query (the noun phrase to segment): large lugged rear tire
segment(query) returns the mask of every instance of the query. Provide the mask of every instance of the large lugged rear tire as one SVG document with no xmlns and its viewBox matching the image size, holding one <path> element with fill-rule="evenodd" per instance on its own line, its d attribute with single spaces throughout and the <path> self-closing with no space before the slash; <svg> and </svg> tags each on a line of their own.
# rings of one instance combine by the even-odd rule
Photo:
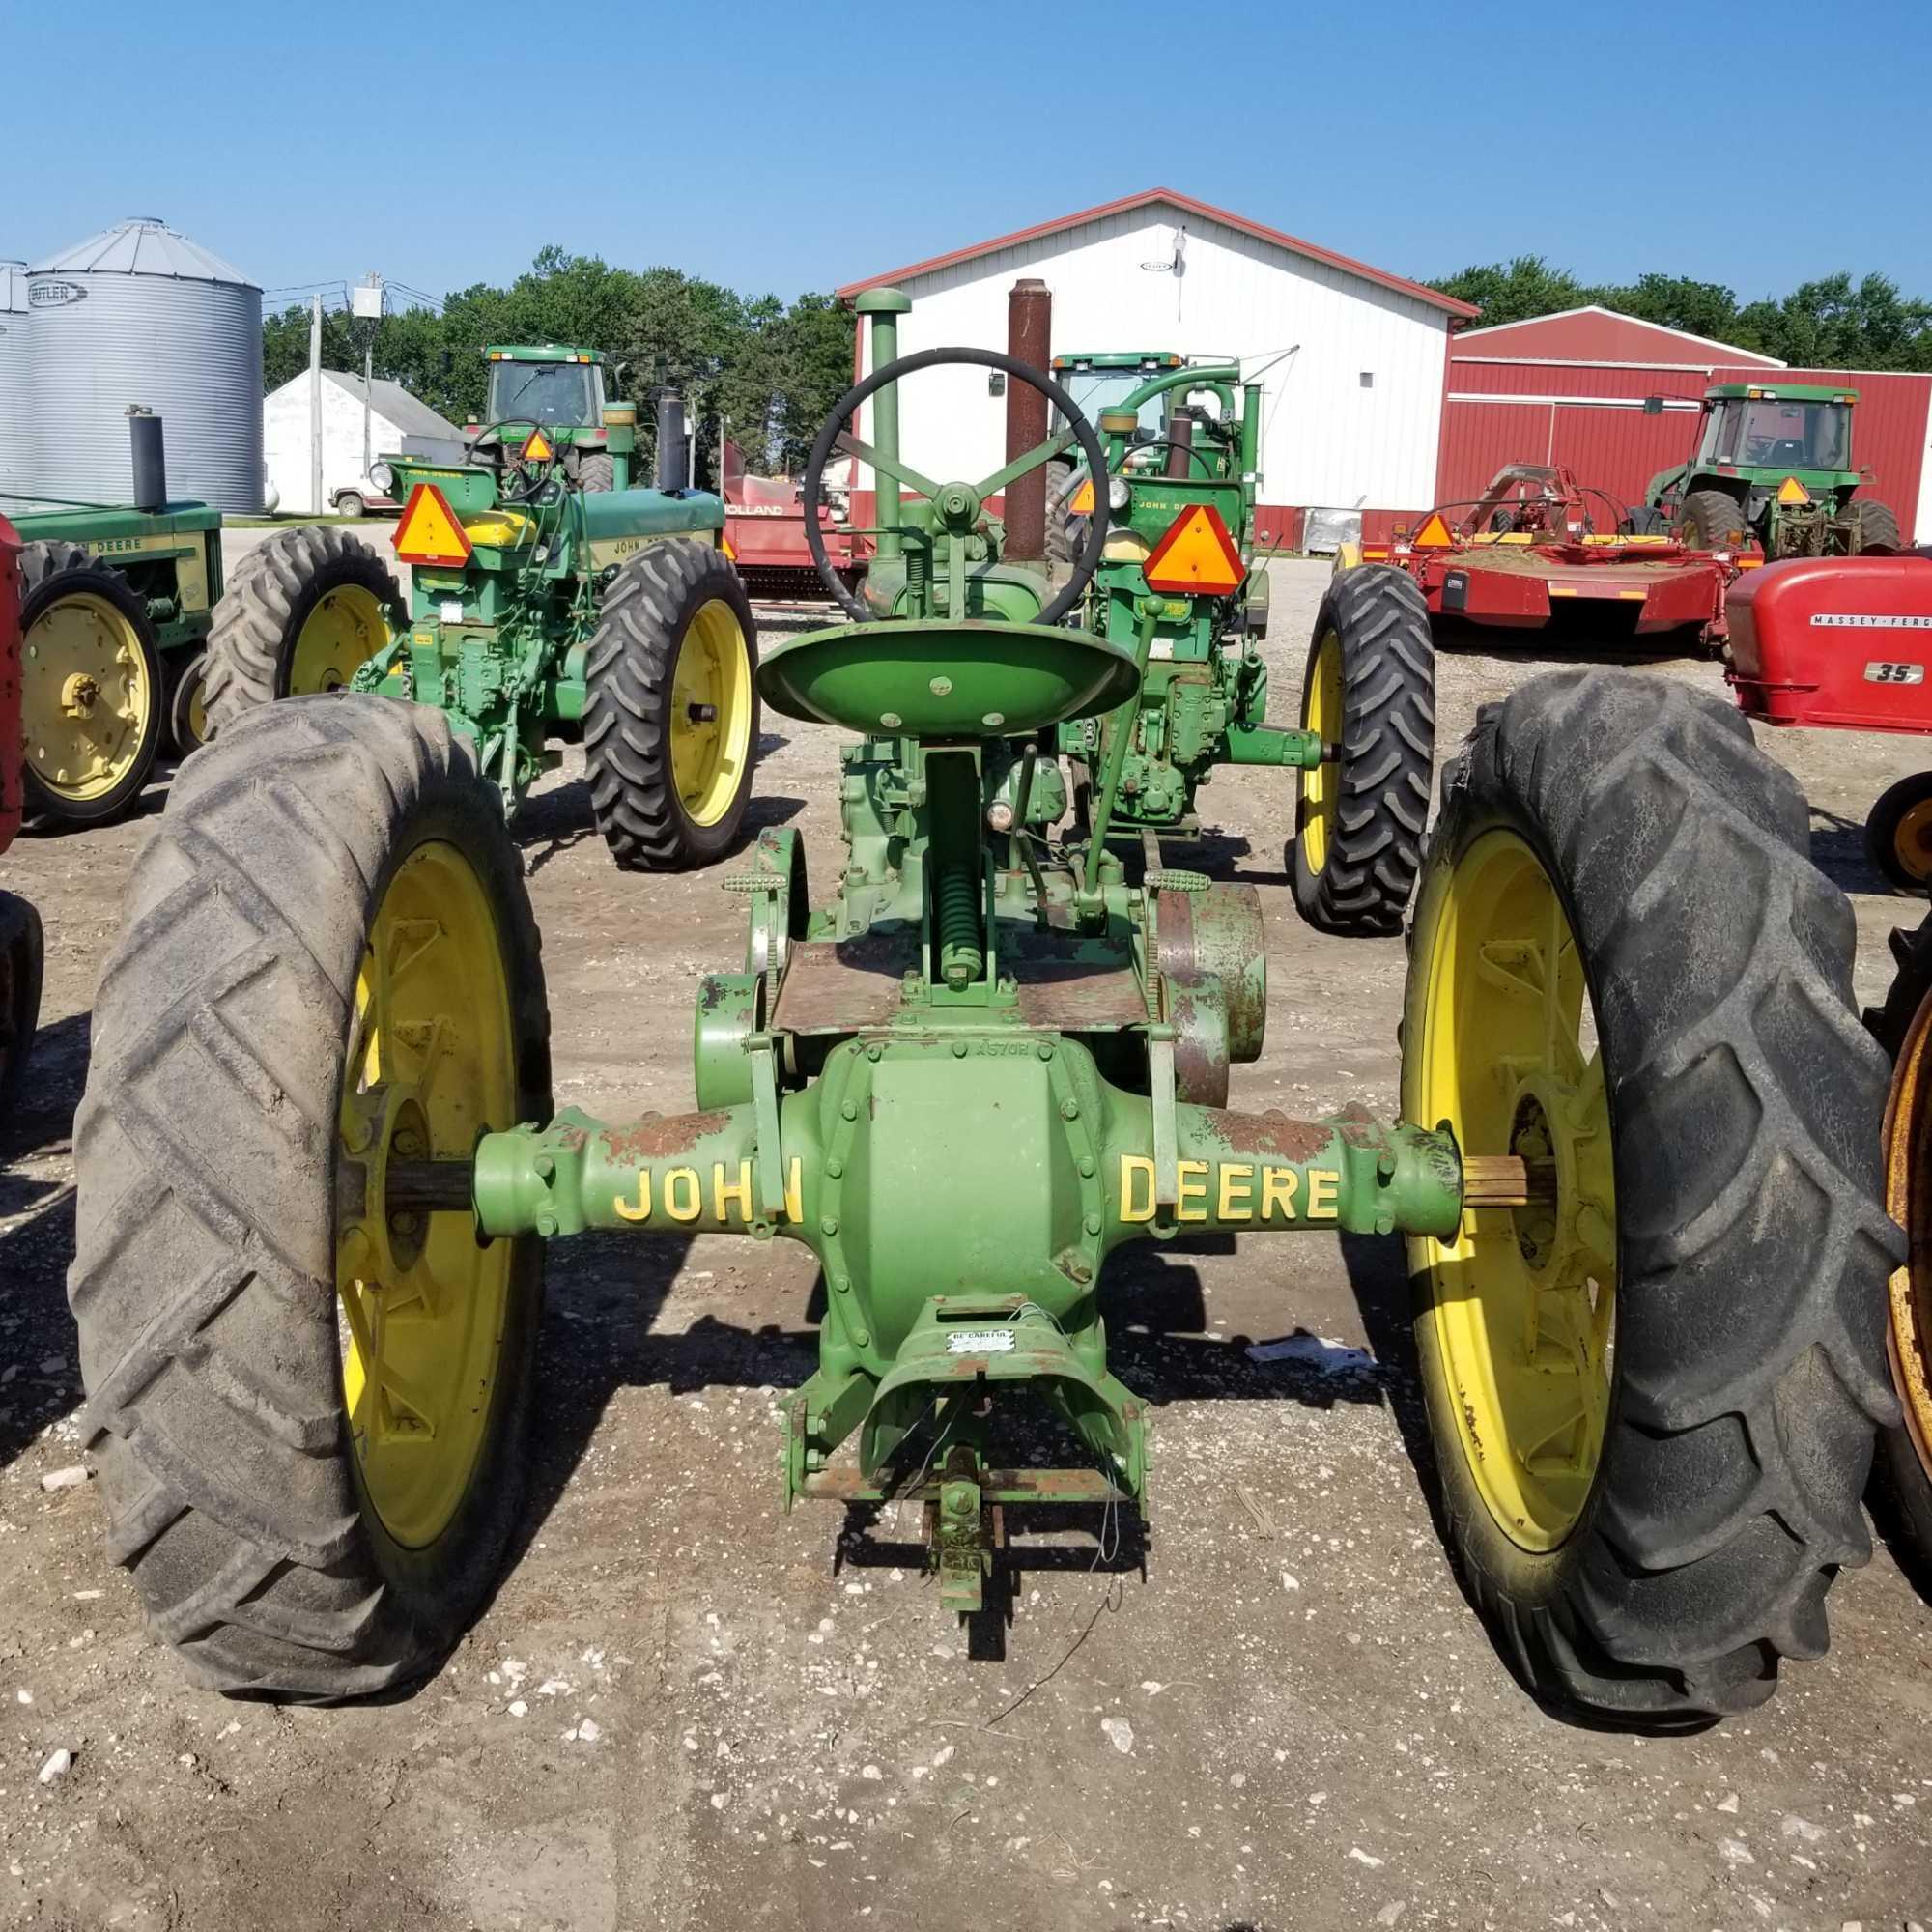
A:
<svg viewBox="0 0 1932 1932">
<path fill-rule="evenodd" d="M 1377 563 L 1337 574 L 1318 614 L 1304 672 L 1301 724 L 1338 751 L 1335 760 L 1301 774 L 1295 831 L 1288 855 L 1297 909 L 1320 931 L 1370 936 L 1399 931 L 1420 862 L 1428 811 L 1435 731 L 1435 659 L 1427 606 L 1419 586 L 1402 570 Z"/>
<path fill-rule="evenodd" d="M 278 699 L 346 687 L 357 668 L 383 648 L 408 619 L 396 575 L 367 543 L 334 526 L 308 525 L 278 532 L 250 553 L 233 572 L 213 617 L 207 650 L 202 701 L 211 736 L 247 711 Z"/>
<path fill-rule="evenodd" d="M 609 453 L 594 452 L 582 455 L 577 468 L 577 485 L 584 493 L 606 493 L 614 489 L 614 460 Z"/>
<path fill-rule="evenodd" d="M 44 951 L 42 922 L 34 905 L 18 896 L 0 890 L 0 1133 L 4 1130 L 19 1094 L 27 1059 L 36 1034 L 43 988 Z"/>
<path fill-rule="evenodd" d="M 346 695 L 293 699 L 243 716 L 181 768 L 166 812 L 132 873 L 124 925 L 96 996 L 91 1072 L 77 1122 L 78 1217 L 71 1288 L 113 1558 L 130 1569 L 151 1628 L 209 1688 L 323 1701 L 374 1692 L 433 1668 L 494 1581 L 518 1508 L 543 1257 L 535 1239 L 478 1245 L 469 1214 L 385 1212 L 388 1159 L 467 1159 L 478 1131 L 549 1116 L 548 1024 L 536 933 L 498 800 L 439 711 Z"/>
<path fill-rule="evenodd" d="M 24 778 L 27 809 L 37 817 L 61 825 L 100 824 L 120 817 L 134 804 L 152 770 L 164 732 L 163 667 L 145 603 L 119 573 L 72 543 L 27 544 L 20 554 L 21 679 Z"/>
<path fill-rule="evenodd" d="M 702 541 L 679 539 L 656 542 L 626 562 L 605 595 L 586 659 L 587 700 L 583 733 L 593 813 L 616 862 L 624 869 L 673 870 L 710 864 L 733 848 L 749 800 L 759 731 L 755 627 L 744 589 L 730 559 Z"/>
<path fill-rule="evenodd" d="M 1932 1597 L 1932 915 L 1915 930 L 1895 929 L 1889 939 L 1896 971 L 1883 1007 L 1867 1010 L 1864 1021 L 1895 1065 L 1885 1122 L 1888 1205 L 1910 1237 L 1908 1264 L 1890 1279 L 1888 1354 L 1904 1415 L 1899 1427 L 1886 1431 L 1875 1475 L 1875 1513 L 1921 1589 Z"/>
<path fill-rule="evenodd" d="M 1724 491 L 1708 489 L 1689 492 L 1678 509 L 1676 532 L 1686 547 L 1705 551 L 1731 550 L 1751 539 L 1740 503 Z"/>
<path fill-rule="evenodd" d="M 1857 541 L 1848 547 L 1858 554 L 1895 554 L 1903 548 L 1896 513 L 1887 504 L 1877 499 L 1855 497 L 1846 504 L 1844 515 Z"/>
<path fill-rule="evenodd" d="M 1751 1708 L 1772 1692 L 1780 1658 L 1817 1658 L 1828 1643 L 1824 1598 L 1836 1570 L 1870 1553 L 1860 1506 L 1877 1427 L 1898 1419 L 1884 1354 L 1885 1287 L 1904 1243 L 1885 1210 L 1878 1151 L 1886 1068 L 1850 1006 L 1855 928 L 1846 899 L 1808 862 L 1806 803 L 1793 779 L 1757 751 L 1739 714 L 1670 680 L 1593 668 L 1537 679 L 1485 713 L 1444 780 L 1413 924 L 1404 1039 L 1404 1118 L 1453 1126 L 1467 1155 L 1516 1154 L 1530 1163 L 1529 1206 L 1469 1208 L 1455 1242 L 1410 1241 L 1418 1357 L 1450 1543 L 1470 1591 L 1524 1685 L 1554 1707 L 1644 1727 L 1672 1727 Z"/>
</svg>

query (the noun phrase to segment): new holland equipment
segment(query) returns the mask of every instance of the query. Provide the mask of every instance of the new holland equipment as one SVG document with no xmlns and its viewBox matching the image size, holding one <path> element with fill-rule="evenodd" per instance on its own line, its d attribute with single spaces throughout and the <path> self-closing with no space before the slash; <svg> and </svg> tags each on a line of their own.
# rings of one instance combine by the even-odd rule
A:
<svg viewBox="0 0 1932 1932">
<path fill-rule="evenodd" d="M 159 754 L 187 755 L 207 735 L 202 704 L 203 651 L 224 582 L 220 514 L 205 504 L 168 500 L 161 418 L 134 412 L 129 418 L 133 448 L 134 501 L 128 505 L 51 503 L 41 497 L 12 518 L 25 548 L 20 556 L 25 802 L 31 816 L 53 825 L 107 822 L 130 810 Z"/>
<path fill-rule="evenodd" d="M 1871 477 L 1852 466 L 1852 418 L 1859 391 L 1839 386 L 1734 382 L 1705 390 L 1697 450 L 1686 463 L 1651 478 L 1645 502 L 1697 551 L 1733 551 L 1743 542 L 1755 540 L 1767 558 L 1896 552 L 1901 546 L 1896 515 L 1886 503 L 1853 494 Z"/>
<path fill-rule="evenodd" d="M 1311 1233 L 1408 1240 L 1420 1367 L 1453 1544 L 1515 1666 L 1538 1695 L 1637 1724 L 1678 1724 L 1758 1703 L 1784 1658 L 1818 1654 L 1831 1577 L 1868 1552 L 1860 1505 L 1876 1422 L 1895 1419 L 1878 1322 L 1899 1237 L 1881 1206 L 1877 1158 L 1884 1061 L 1847 1007 L 1853 926 L 1841 896 L 1806 861 L 1804 804 L 1731 709 L 1655 680 L 1593 672 L 1540 680 L 1487 715 L 1448 774 L 1413 927 L 1399 1123 L 1351 1106 L 1313 1122 L 1229 1108 L 1228 1069 L 1262 1053 L 1268 997 L 1253 894 L 1163 867 L 1132 884 L 1106 836 L 1160 613 L 1156 592 L 1131 641 L 1071 625 L 1110 535 L 1100 513 L 1065 581 L 1009 557 L 984 501 L 1051 459 L 1050 438 L 976 483 L 924 478 L 899 452 L 899 384 L 946 362 L 997 372 L 1057 404 L 1094 476 L 1108 469 L 1100 437 L 1051 380 L 1008 355 L 959 348 L 896 358 L 897 299 L 868 294 L 874 373 L 838 403 L 819 451 L 867 404 L 882 552 L 854 622 L 783 640 L 756 673 L 770 705 L 838 729 L 844 846 L 835 896 L 811 908 L 798 838 L 768 829 L 730 884 L 749 914 L 744 963 L 699 983 L 693 1112 L 553 1111 L 544 974 L 521 867 L 466 738 L 440 710 L 354 696 L 261 708 L 183 769 L 102 980 L 79 1145 L 78 1249 L 71 1280 L 114 1548 L 156 1629 L 211 1686 L 323 1699 L 377 1690 L 432 1668 L 487 1591 L 516 1520 L 545 1247 L 582 1233 L 803 1242 L 824 1273 L 817 1370 L 784 1404 L 782 1500 L 923 1504 L 939 1605 L 998 1617 L 1006 1514 L 1034 1503 L 1140 1509 L 1160 1389 L 1129 1389 L 1107 1366 L 1107 1262 L 1125 1242 Z M 1108 715 L 1091 827 L 1056 838 L 1050 772 L 1063 725 Z"/>
<path fill-rule="evenodd" d="M 43 924 L 32 903 L 0 889 L 0 1130 L 4 1130 L 17 1095 L 37 1025 L 43 971 Z M 23 815 L 21 706 L 20 543 L 13 525 L 0 516 L 0 854 L 4 854 L 18 832 Z"/>
<path fill-rule="evenodd" d="M 560 755 L 550 740 L 582 732 L 595 819 L 620 867 L 658 870 L 709 862 L 732 846 L 746 809 L 758 739 L 754 622 L 723 536 L 724 506 L 714 495 L 630 485 L 636 411 L 621 403 L 603 410 L 613 486 L 597 491 L 572 482 L 564 456 L 542 427 L 529 430 L 498 466 L 485 460 L 453 468 L 387 459 L 408 497 L 394 539 L 396 556 L 412 566 L 412 600 L 406 609 L 393 572 L 370 545 L 334 526 L 305 526 L 270 537 L 241 567 L 214 618 L 206 689 L 210 727 L 228 730 L 244 713 L 275 699 L 350 688 L 433 706 L 445 713 L 510 811 Z"/>
</svg>

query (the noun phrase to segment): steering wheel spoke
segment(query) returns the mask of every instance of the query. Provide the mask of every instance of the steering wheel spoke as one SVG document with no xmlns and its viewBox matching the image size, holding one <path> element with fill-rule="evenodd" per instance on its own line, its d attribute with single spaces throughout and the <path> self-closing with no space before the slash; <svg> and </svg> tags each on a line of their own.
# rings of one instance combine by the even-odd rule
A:
<svg viewBox="0 0 1932 1932">
<path fill-rule="evenodd" d="M 835 446 L 838 453 L 854 457 L 919 495 L 929 499 L 938 497 L 940 486 L 900 459 L 888 460 L 871 445 L 847 430 L 838 435 Z"/>
<path fill-rule="evenodd" d="M 1009 484 L 1045 464 L 1073 445 L 1076 435 L 1069 425 L 1045 441 L 1017 457 L 974 486 L 976 493 L 982 501 L 1006 489 Z"/>
</svg>

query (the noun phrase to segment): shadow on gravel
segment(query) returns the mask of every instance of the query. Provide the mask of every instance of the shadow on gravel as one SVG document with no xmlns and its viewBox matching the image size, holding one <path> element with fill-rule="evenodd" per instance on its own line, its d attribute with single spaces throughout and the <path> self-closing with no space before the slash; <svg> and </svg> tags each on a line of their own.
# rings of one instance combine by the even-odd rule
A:
<svg viewBox="0 0 1932 1932">
<path fill-rule="evenodd" d="M 533 875 L 564 851 L 598 836 L 586 779 L 578 779 L 526 802 L 512 826 L 514 839 L 525 852 L 526 873 Z M 741 830 L 740 846 L 753 838 L 760 830 L 789 822 L 805 810 L 806 800 L 797 797 L 762 795 L 754 792 L 747 807 Z"/>
<path fill-rule="evenodd" d="M 1810 808 L 1809 854 L 1814 865 L 1843 892 L 1887 896 L 1898 895 L 1901 908 L 1911 908 L 1918 902 L 1916 897 L 1899 895 L 1871 863 L 1866 853 L 1862 821 L 1845 818 L 1813 803 Z M 1905 912 L 1901 912 L 1901 922 L 1909 923 Z"/>
<path fill-rule="evenodd" d="M 1611 664 L 1623 668 L 1703 661 L 1715 655 L 1697 640 L 1694 630 L 1638 639 L 1630 620 L 1619 626 L 1586 611 L 1574 616 L 1559 611 L 1548 625 L 1535 628 L 1491 627 L 1452 617 L 1437 617 L 1431 628 L 1436 650 L 1455 655 L 1464 654 L 1533 660 L 1539 669 L 1570 665 Z"/>
</svg>

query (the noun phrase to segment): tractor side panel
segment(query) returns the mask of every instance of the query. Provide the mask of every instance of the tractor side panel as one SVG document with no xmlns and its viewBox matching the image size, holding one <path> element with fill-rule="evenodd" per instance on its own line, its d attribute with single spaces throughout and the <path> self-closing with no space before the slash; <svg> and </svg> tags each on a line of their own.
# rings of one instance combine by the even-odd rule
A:
<svg viewBox="0 0 1932 1932">
<path fill-rule="evenodd" d="M 1932 732 L 1932 556 L 1788 559 L 1741 576 L 1728 595 L 1733 683 L 1741 708 L 1767 723 L 1922 733 Z"/>
</svg>

